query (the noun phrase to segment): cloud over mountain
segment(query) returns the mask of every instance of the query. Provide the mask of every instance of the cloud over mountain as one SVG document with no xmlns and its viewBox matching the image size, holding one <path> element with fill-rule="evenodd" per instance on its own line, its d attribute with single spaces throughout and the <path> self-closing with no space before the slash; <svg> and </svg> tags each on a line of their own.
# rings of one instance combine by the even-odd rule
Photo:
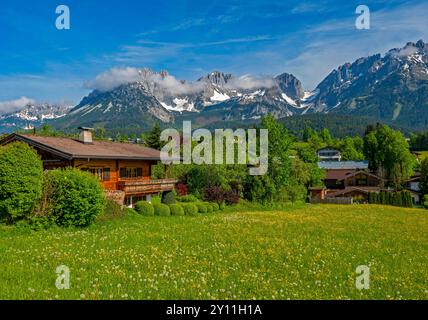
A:
<svg viewBox="0 0 428 320">
<path fill-rule="evenodd" d="M 0 114 L 5 114 L 21 110 L 22 109 L 27 105 L 31 103 L 34 103 L 35 101 L 24 96 L 20 98 L 15 100 L 13 100 L 0 102 Z"/>
</svg>

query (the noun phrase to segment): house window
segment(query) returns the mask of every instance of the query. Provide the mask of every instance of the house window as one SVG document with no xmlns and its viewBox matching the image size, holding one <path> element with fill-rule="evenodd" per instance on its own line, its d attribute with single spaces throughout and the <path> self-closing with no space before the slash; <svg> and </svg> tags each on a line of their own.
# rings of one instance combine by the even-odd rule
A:
<svg viewBox="0 0 428 320">
<path fill-rule="evenodd" d="M 86 171 L 94 175 L 98 178 L 99 181 L 109 181 L 110 179 L 110 168 L 85 168 L 87 169 L 83 169 L 83 171 Z"/>
<path fill-rule="evenodd" d="M 124 168 L 120 168 L 120 178 L 125 179 L 131 179 L 140 178 L 143 176 L 143 172 L 142 168 L 126 167 Z"/>
</svg>

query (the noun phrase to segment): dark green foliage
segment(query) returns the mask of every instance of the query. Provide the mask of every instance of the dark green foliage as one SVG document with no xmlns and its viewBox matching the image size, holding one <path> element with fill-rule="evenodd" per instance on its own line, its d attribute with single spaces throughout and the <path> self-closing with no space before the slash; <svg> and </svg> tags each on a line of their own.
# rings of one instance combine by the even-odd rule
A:
<svg viewBox="0 0 428 320">
<path fill-rule="evenodd" d="M 0 217 L 11 223 L 31 214 L 38 204 L 42 194 L 43 174 L 43 169 L 41 161 L 35 150 L 30 147 L 26 144 L 20 142 L 16 142 L 5 146 L 0 147 Z"/>
<path fill-rule="evenodd" d="M 183 216 L 184 214 L 184 210 L 181 204 L 175 203 L 177 204 L 173 204 L 169 205 L 171 213 L 171 215 L 178 216 Z"/>
<path fill-rule="evenodd" d="M 78 227 L 84 227 L 89 225 L 94 221 L 96 217 L 104 211 L 105 207 L 105 197 L 97 179 L 91 174 L 75 169 L 66 169 L 62 170 L 57 170 L 47 171 L 45 174 L 44 198 L 46 202 L 46 208 L 48 212 L 54 219 L 57 224 L 61 226 L 69 227 L 73 226 Z"/>
<path fill-rule="evenodd" d="M 173 191 L 169 191 L 167 192 L 163 192 L 162 195 L 162 203 L 169 205 L 172 204 L 176 203 L 175 194 L 175 192 Z"/>
<path fill-rule="evenodd" d="M 185 213 L 185 215 L 192 216 L 197 216 L 198 214 L 198 209 L 196 205 L 192 203 L 185 203 L 182 205 Z"/>
<path fill-rule="evenodd" d="M 153 148 L 159 150 L 163 147 L 163 143 L 160 139 L 161 133 L 161 128 L 159 123 L 156 123 L 149 134 L 148 135 L 145 142 L 148 147 Z"/>
<path fill-rule="evenodd" d="M 160 216 L 170 216 L 171 214 L 171 212 L 169 206 L 165 204 L 160 203 L 160 204 L 153 204 L 154 210 L 155 215 Z"/>
<path fill-rule="evenodd" d="M 207 208 L 208 209 L 206 204 L 202 203 L 195 203 L 196 207 L 197 206 L 199 214 L 200 213 L 206 213 L 208 212 Z"/>
<path fill-rule="evenodd" d="M 428 150 L 428 131 L 425 131 L 414 134 L 410 134 L 410 146 L 411 150 L 415 151 L 419 151 Z"/>
<path fill-rule="evenodd" d="M 368 202 L 371 204 L 380 204 L 397 206 L 404 207 L 412 207 L 413 205 L 411 194 L 408 190 L 405 190 L 396 192 L 386 191 L 381 191 L 380 193 L 372 192 L 368 193 Z"/>
<path fill-rule="evenodd" d="M 424 158 L 421 162 L 420 167 L 420 173 L 421 173 L 419 186 L 420 188 L 420 192 L 423 194 L 428 194 L 428 158 Z"/>
<path fill-rule="evenodd" d="M 152 216 L 155 214 L 155 210 L 152 204 L 146 201 L 140 201 L 135 204 L 135 210 L 140 214 L 147 216 Z"/>
</svg>

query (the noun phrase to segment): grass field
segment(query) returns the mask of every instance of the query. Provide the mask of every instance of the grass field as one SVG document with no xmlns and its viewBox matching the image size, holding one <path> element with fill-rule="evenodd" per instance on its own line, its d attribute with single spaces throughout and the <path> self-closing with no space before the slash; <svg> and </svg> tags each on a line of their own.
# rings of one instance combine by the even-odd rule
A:
<svg viewBox="0 0 428 320">
<path fill-rule="evenodd" d="M 35 232 L 6 227 L 0 227 L 0 299 L 322 299 L 428 299 L 428 212 L 423 210 L 380 206 L 357 205 L 349 206 L 320 205 L 299 207 L 285 211 L 222 213 L 212 214 L 199 217 L 146 217 L 131 215 L 118 219 L 102 221 L 85 230 L 69 230 L 53 229 Z M 71 289 L 59 290 L 55 288 L 56 268 L 59 264 L 69 266 L 71 275 Z M 359 265 L 370 265 L 370 289 L 359 291 L 355 287 L 356 269 Z"/>
</svg>

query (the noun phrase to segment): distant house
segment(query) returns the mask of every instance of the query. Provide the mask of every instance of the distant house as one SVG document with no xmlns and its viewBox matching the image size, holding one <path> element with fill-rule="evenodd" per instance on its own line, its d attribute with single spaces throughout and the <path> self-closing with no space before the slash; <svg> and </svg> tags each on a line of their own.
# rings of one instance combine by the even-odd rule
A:
<svg viewBox="0 0 428 320">
<path fill-rule="evenodd" d="M 368 161 L 322 161 L 317 163 L 319 167 L 326 170 L 326 176 L 324 180 L 325 187 L 322 191 L 320 188 L 315 188 L 310 190 L 311 198 L 315 199 L 336 198 L 352 198 L 367 202 L 369 192 L 379 192 L 384 184 L 384 179 L 368 171 Z"/>
<path fill-rule="evenodd" d="M 414 175 L 405 181 L 405 188 L 409 191 L 410 191 L 412 197 L 413 203 L 418 205 L 423 203 L 423 196 L 421 192 L 420 191 L 420 185 L 419 187 L 420 181 L 420 172 L 415 172 Z"/>
<path fill-rule="evenodd" d="M 131 206 L 138 200 L 150 200 L 152 196 L 162 191 L 170 191 L 174 189 L 176 180 L 172 179 L 151 180 L 151 167 L 161 159 L 160 151 L 130 143 L 120 143 L 109 141 L 96 141 L 92 139 L 92 131 L 88 128 L 81 128 L 80 139 L 75 139 L 59 137 L 51 137 L 22 134 L 12 134 L 0 141 L 0 146 L 18 141 L 24 142 L 33 147 L 41 157 L 45 170 L 68 167 L 72 167 L 89 172 L 97 177 L 106 192 L 117 198 L 125 204 Z"/>
<path fill-rule="evenodd" d="M 322 148 L 317 150 L 317 156 L 320 161 L 341 161 L 341 157 L 342 158 L 340 150 L 337 149 L 329 146 Z"/>
</svg>

